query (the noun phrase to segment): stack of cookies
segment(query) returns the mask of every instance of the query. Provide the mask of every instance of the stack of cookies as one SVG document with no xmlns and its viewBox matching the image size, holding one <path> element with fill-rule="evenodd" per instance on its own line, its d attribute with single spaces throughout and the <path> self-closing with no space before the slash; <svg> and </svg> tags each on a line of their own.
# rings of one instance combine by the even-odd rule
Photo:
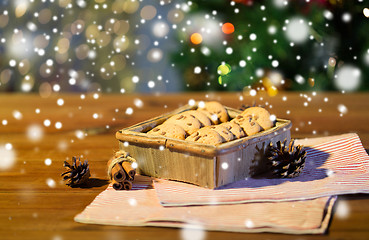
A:
<svg viewBox="0 0 369 240">
<path fill-rule="evenodd" d="M 159 135 L 167 137 L 207 144 L 215 145 L 244 137 L 253 135 L 259 132 L 274 127 L 274 122 L 270 119 L 270 114 L 266 109 L 259 107 L 250 107 L 231 120 L 226 109 L 223 105 L 215 101 L 210 102 L 206 102 L 195 110 L 190 110 L 174 115 L 168 119 L 162 124 L 157 126 L 148 132 L 148 134 Z"/>
</svg>

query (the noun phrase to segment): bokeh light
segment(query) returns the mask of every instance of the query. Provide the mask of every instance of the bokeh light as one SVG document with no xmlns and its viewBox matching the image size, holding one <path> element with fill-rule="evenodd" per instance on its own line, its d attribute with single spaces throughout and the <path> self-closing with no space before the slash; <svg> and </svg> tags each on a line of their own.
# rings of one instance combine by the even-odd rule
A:
<svg viewBox="0 0 369 240">
<path fill-rule="evenodd" d="M 363 11 L 363 13 L 365 17 L 369 18 L 369 8 L 364 8 Z"/>
<path fill-rule="evenodd" d="M 222 26 L 222 29 L 223 33 L 227 34 L 231 34 L 233 33 L 235 29 L 233 24 L 228 22 L 226 24 L 225 22 Z"/>
<path fill-rule="evenodd" d="M 169 27 L 166 22 L 161 21 L 157 21 L 159 22 L 154 23 L 152 31 L 153 31 L 154 36 L 159 37 L 157 38 L 162 38 L 166 36 L 167 35 L 169 31 Z"/>
<path fill-rule="evenodd" d="M 141 10 L 140 15 L 142 19 L 149 20 L 153 19 L 156 16 L 157 12 L 157 11 L 155 7 L 151 5 L 148 5 L 144 6 Z"/>
<path fill-rule="evenodd" d="M 251 33 L 249 37 L 251 41 L 255 41 L 257 39 L 257 35 L 255 33 Z"/>
<path fill-rule="evenodd" d="M 28 8 L 29 4 L 30 3 L 26 0 L 16 0 L 14 1 L 15 7 L 15 16 L 18 18 L 22 17 L 26 12 Z"/>
<path fill-rule="evenodd" d="M 305 20 L 299 17 L 295 17 L 288 21 L 286 28 L 286 32 L 285 33 L 287 38 L 291 41 L 295 43 L 301 43 L 305 42 L 308 38 L 310 30 L 308 25 Z"/>
<path fill-rule="evenodd" d="M 199 33 L 193 33 L 190 38 L 190 39 L 193 44 L 197 44 L 196 45 L 201 43 L 203 39 L 201 34 Z"/>
<path fill-rule="evenodd" d="M 154 48 L 150 50 L 149 51 L 147 55 L 147 59 L 151 62 L 158 62 L 162 60 L 163 54 L 162 50 L 158 48 Z"/>
<path fill-rule="evenodd" d="M 9 17 L 6 11 L 5 14 L 3 11 L 3 14 L 0 14 L 0 28 L 5 28 L 3 27 L 7 26 L 9 19 Z"/>
<path fill-rule="evenodd" d="M 350 91 L 354 91 L 358 89 L 361 83 L 361 70 L 358 68 L 352 65 L 344 65 L 337 70 L 335 79 L 334 80 L 335 86 L 340 90 Z"/>
<path fill-rule="evenodd" d="M 220 66 L 219 64 L 217 71 L 219 75 L 223 76 L 229 74 L 231 70 L 231 66 L 228 64 L 221 64 Z"/>
</svg>

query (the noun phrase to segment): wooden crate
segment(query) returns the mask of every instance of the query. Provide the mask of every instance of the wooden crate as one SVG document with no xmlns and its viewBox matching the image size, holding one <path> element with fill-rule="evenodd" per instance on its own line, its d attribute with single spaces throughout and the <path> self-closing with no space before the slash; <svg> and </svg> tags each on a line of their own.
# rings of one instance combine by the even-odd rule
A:
<svg viewBox="0 0 369 240">
<path fill-rule="evenodd" d="M 121 130 L 116 133 L 116 137 L 119 141 L 119 149 L 129 152 L 131 156 L 137 160 L 138 167 L 137 172 L 141 174 L 165 179 L 176 180 L 190 183 L 211 189 L 259 174 L 266 169 L 266 158 L 263 156 L 266 146 L 271 142 L 283 141 L 285 138 L 290 139 L 290 129 L 292 124 L 289 120 L 277 119 L 275 127 L 259 133 L 255 135 L 246 137 L 217 145 L 217 146 L 204 144 L 182 140 L 147 134 L 145 133 L 161 123 L 173 115 L 188 110 L 196 109 L 198 107 L 186 105 L 174 111 L 137 124 Z M 238 115 L 241 111 L 227 107 L 226 107 L 231 119 Z"/>
</svg>

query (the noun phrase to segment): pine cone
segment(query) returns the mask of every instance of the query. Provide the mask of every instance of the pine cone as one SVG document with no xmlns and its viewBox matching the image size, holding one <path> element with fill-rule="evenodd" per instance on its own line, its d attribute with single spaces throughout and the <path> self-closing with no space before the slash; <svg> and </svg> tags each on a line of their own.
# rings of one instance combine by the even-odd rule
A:
<svg viewBox="0 0 369 240">
<path fill-rule="evenodd" d="M 268 156 L 268 160 L 270 160 L 269 164 L 271 165 L 272 174 L 277 177 L 284 178 L 290 178 L 297 177 L 302 171 L 305 165 L 306 152 L 301 145 L 294 147 L 294 140 L 291 140 L 287 147 L 287 139 L 285 139 L 282 144 L 279 140 L 275 147 L 271 142 L 269 146 Z"/>
<path fill-rule="evenodd" d="M 60 175 L 63 176 L 63 180 L 67 180 L 66 185 L 73 187 L 74 186 L 80 185 L 84 183 L 89 179 L 90 175 L 89 165 L 87 160 L 85 160 L 83 164 L 81 161 L 79 157 L 72 157 L 73 162 L 71 166 L 67 161 L 64 161 L 64 165 L 63 166 L 68 170 Z"/>
</svg>

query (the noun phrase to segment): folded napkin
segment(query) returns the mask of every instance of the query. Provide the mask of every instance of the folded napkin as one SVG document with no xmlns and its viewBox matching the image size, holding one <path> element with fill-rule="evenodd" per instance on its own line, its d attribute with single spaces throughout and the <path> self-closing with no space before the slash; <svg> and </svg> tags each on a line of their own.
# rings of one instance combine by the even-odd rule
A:
<svg viewBox="0 0 369 240">
<path fill-rule="evenodd" d="M 332 210 L 336 197 L 326 197 L 303 201 L 295 201 L 271 203 L 257 203 L 226 205 L 200 206 L 165 207 L 160 204 L 155 191 L 149 184 L 137 184 L 137 182 L 142 182 L 143 176 L 137 176 L 131 191 L 116 191 L 110 186 L 96 197 L 90 205 L 86 207 L 84 211 L 75 217 L 75 221 L 83 223 L 128 226 L 149 226 L 172 227 L 181 228 L 185 231 L 192 228 L 198 230 L 230 231 L 237 232 L 274 232 L 296 234 L 315 234 L 324 233 L 328 226 Z"/>
<path fill-rule="evenodd" d="M 338 136 L 297 140 L 294 143 L 306 146 L 307 155 L 305 168 L 300 176 L 290 179 L 262 179 L 250 178 L 233 183 L 214 190 L 208 189 L 185 183 L 158 179 L 154 182 L 154 186 L 161 204 L 167 206 L 204 205 L 244 203 L 247 202 L 263 202 L 297 200 L 303 200 L 342 194 L 361 193 L 369 193 L 369 158 L 357 134 L 345 134 Z"/>
</svg>

